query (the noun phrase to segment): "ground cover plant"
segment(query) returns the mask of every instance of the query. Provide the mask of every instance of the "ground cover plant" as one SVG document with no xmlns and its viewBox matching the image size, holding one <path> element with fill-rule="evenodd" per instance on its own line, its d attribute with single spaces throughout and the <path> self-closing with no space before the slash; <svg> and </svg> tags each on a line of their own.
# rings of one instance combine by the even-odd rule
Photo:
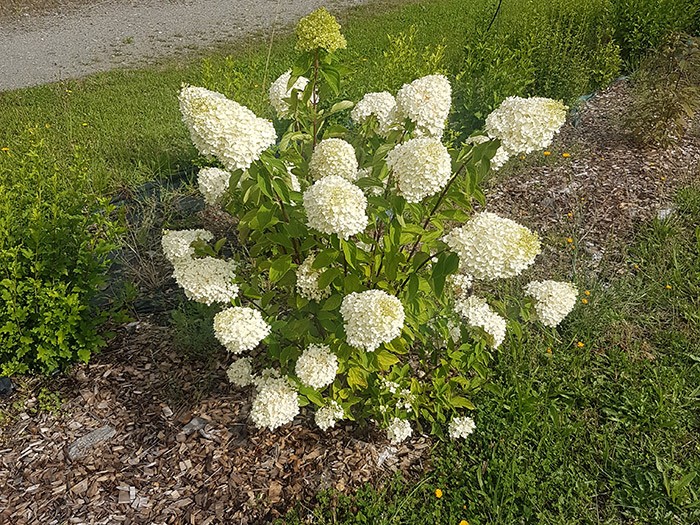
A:
<svg viewBox="0 0 700 525">
<path fill-rule="evenodd" d="M 27 134 L 25 149 L 6 153 L 12 160 L 12 169 L 0 168 L 0 304 L 0 375 L 6 376 L 31 372 L 47 374 L 66 367 L 76 361 L 86 362 L 105 342 L 98 331 L 108 317 L 107 308 L 98 308 L 96 301 L 106 278 L 106 272 L 121 229 L 112 217 L 108 200 L 93 194 L 82 151 L 76 148 L 67 167 L 70 183 L 66 183 L 65 174 L 47 159 L 45 145 L 31 134 Z"/>
</svg>

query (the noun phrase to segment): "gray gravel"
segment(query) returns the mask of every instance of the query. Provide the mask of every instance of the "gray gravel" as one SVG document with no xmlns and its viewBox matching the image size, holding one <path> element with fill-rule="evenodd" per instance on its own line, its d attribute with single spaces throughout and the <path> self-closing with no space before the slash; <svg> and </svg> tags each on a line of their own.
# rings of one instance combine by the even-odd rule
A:
<svg viewBox="0 0 700 525">
<path fill-rule="evenodd" d="M 96 0 L 92 5 L 72 8 L 61 8 L 54 12 L 38 14 L 26 13 L 14 19 L 0 19 L 0 91 L 4 91 L 83 76 L 92 73 L 118 68 L 138 67 L 162 58 L 186 54 L 202 48 L 239 40 L 245 36 L 292 24 L 315 8 L 324 5 L 332 11 L 367 2 L 364 0 L 117 0 Z"/>
</svg>

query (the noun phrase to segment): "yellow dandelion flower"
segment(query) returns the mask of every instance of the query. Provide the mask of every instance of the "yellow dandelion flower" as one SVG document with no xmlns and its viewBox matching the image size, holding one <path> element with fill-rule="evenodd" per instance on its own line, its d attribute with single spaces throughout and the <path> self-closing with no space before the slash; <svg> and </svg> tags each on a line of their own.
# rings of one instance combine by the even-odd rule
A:
<svg viewBox="0 0 700 525">
<path fill-rule="evenodd" d="M 579 348 L 582 348 L 586 345 L 582 342 L 580 341 L 576 343 Z"/>
<path fill-rule="evenodd" d="M 552 350 L 551 348 L 547 348 L 546 351 L 548 355 L 551 355 L 552 354 Z"/>
<path fill-rule="evenodd" d="M 435 495 L 438 499 L 442 497 L 443 495 L 443 493 L 441 489 L 437 488 L 436 490 L 435 488 Z"/>
<path fill-rule="evenodd" d="M 551 155 L 551 151 L 547 151 L 549 150 L 543 152 L 544 157 L 545 156 L 549 156 Z"/>
<path fill-rule="evenodd" d="M 588 290 L 585 290 L 584 293 L 586 296 L 590 296 L 591 294 L 592 293 Z"/>
<path fill-rule="evenodd" d="M 582 298 L 584 299 L 581 299 L 581 301 L 584 305 L 587 304 L 588 304 L 588 300 L 586 298 Z"/>
<path fill-rule="evenodd" d="M 573 238 L 569 237 L 566 239 L 567 243 L 571 243 L 570 244 L 574 242 Z"/>
<path fill-rule="evenodd" d="M 82 125 L 83 127 L 87 127 L 88 125 L 88 123 L 87 122 L 83 122 Z"/>
<path fill-rule="evenodd" d="M 571 156 L 570 153 L 566 152 L 564 152 L 563 154 L 562 152 L 562 157 L 565 158 L 569 158 Z"/>
<path fill-rule="evenodd" d="M 461 520 L 459 523 L 459 525 L 469 525 L 468 521 L 466 520 Z"/>
<path fill-rule="evenodd" d="M 672 288 L 673 287 L 669 284 L 668 283 L 665 287 L 666 289 L 671 290 Z"/>
<path fill-rule="evenodd" d="M 2 147 L 0 150 L 4 152 L 9 152 L 10 150 L 10 148 L 8 147 Z"/>
</svg>

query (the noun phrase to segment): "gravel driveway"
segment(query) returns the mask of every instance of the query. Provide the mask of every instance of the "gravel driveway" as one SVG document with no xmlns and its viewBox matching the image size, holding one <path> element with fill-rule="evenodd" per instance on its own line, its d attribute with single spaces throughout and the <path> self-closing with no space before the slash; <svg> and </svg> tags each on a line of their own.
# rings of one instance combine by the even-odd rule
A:
<svg viewBox="0 0 700 525">
<path fill-rule="evenodd" d="M 0 91 L 9 90 L 83 76 L 91 73 L 146 64 L 160 58 L 191 52 L 198 48 L 229 42 L 274 27 L 288 25 L 323 4 L 331 11 L 367 2 L 364 0 L 94 0 L 88 6 L 81 0 L 48 2 L 45 9 L 13 10 L 0 17 Z"/>
</svg>

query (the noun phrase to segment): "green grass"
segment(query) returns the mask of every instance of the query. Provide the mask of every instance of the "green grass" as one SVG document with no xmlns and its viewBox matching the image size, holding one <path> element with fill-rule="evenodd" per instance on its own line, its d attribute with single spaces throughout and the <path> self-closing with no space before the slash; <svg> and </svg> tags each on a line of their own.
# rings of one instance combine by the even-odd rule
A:
<svg viewBox="0 0 700 525">
<path fill-rule="evenodd" d="M 629 274 L 611 284 L 604 281 L 578 284 L 589 287 L 588 305 L 580 304 L 560 330 L 559 341 L 544 333 L 519 341 L 511 339 L 493 356 L 493 386 L 475 399 L 477 431 L 463 444 L 438 444 L 433 453 L 433 470 L 416 483 L 395 479 L 378 490 L 367 487 L 350 497 L 329 493 L 320 494 L 313 524 L 371 524 L 458 523 L 464 518 L 471 524 L 570 523 L 617 523 L 691 524 L 700 522 L 700 442 L 700 229 L 700 188 L 689 188 L 678 193 L 678 213 L 672 218 L 643 226 L 628 254 Z M 305 523 L 306 511 L 288 516 L 287 523 Z M 434 496 L 436 487 L 444 491 L 441 500 Z"/>
<path fill-rule="evenodd" d="M 608 0 L 557 0 L 550 6 L 537 2 L 505 0 L 490 32 L 486 32 L 498 2 L 491 0 L 437 0 L 420 2 L 398 0 L 377 2 L 350 10 L 340 17 L 349 44 L 343 58 L 351 73 L 344 86 L 345 95 L 357 101 L 367 91 L 395 88 L 425 72 L 424 54 L 442 50 L 438 68 L 453 77 L 464 71 L 455 84 L 458 127 L 477 125 L 485 112 L 505 96 L 513 94 L 533 94 L 573 99 L 610 78 L 617 71 L 616 48 L 603 39 L 608 38 L 615 20 L 624 20 L 621 13 L 614 19 L 606 17 Z M 282 72 L 291 66 L 294 58 L 292 35 L 276 33 L 272 46 L 268 46 L 269 36 L 264 34 L 234 46 L 206 52 L 206 56 L 167 61 L 157 66 L 142 70 L 106 72 L 81 79 L 0 94 L 0 149 L 0 172 L 10 172 L 29 140 L 42 139 L 48 155 L 61 165 L 77 145 L 90 160 L 94 191 L 106 193 L 191 168 L 196 155 L 178 115 L 177 94 L 182 82 L 220 90 L 264 116 L 272 117 L 266 102 L 268 85 Z M 654 35 L 674 27 L 663 8 L 651 11 Z M 408 49 L 400 46 L 398 34 L 415 34 Z M 644 36 L 645 24 L 635 22 L 639 38 Z"/>
</svg>

